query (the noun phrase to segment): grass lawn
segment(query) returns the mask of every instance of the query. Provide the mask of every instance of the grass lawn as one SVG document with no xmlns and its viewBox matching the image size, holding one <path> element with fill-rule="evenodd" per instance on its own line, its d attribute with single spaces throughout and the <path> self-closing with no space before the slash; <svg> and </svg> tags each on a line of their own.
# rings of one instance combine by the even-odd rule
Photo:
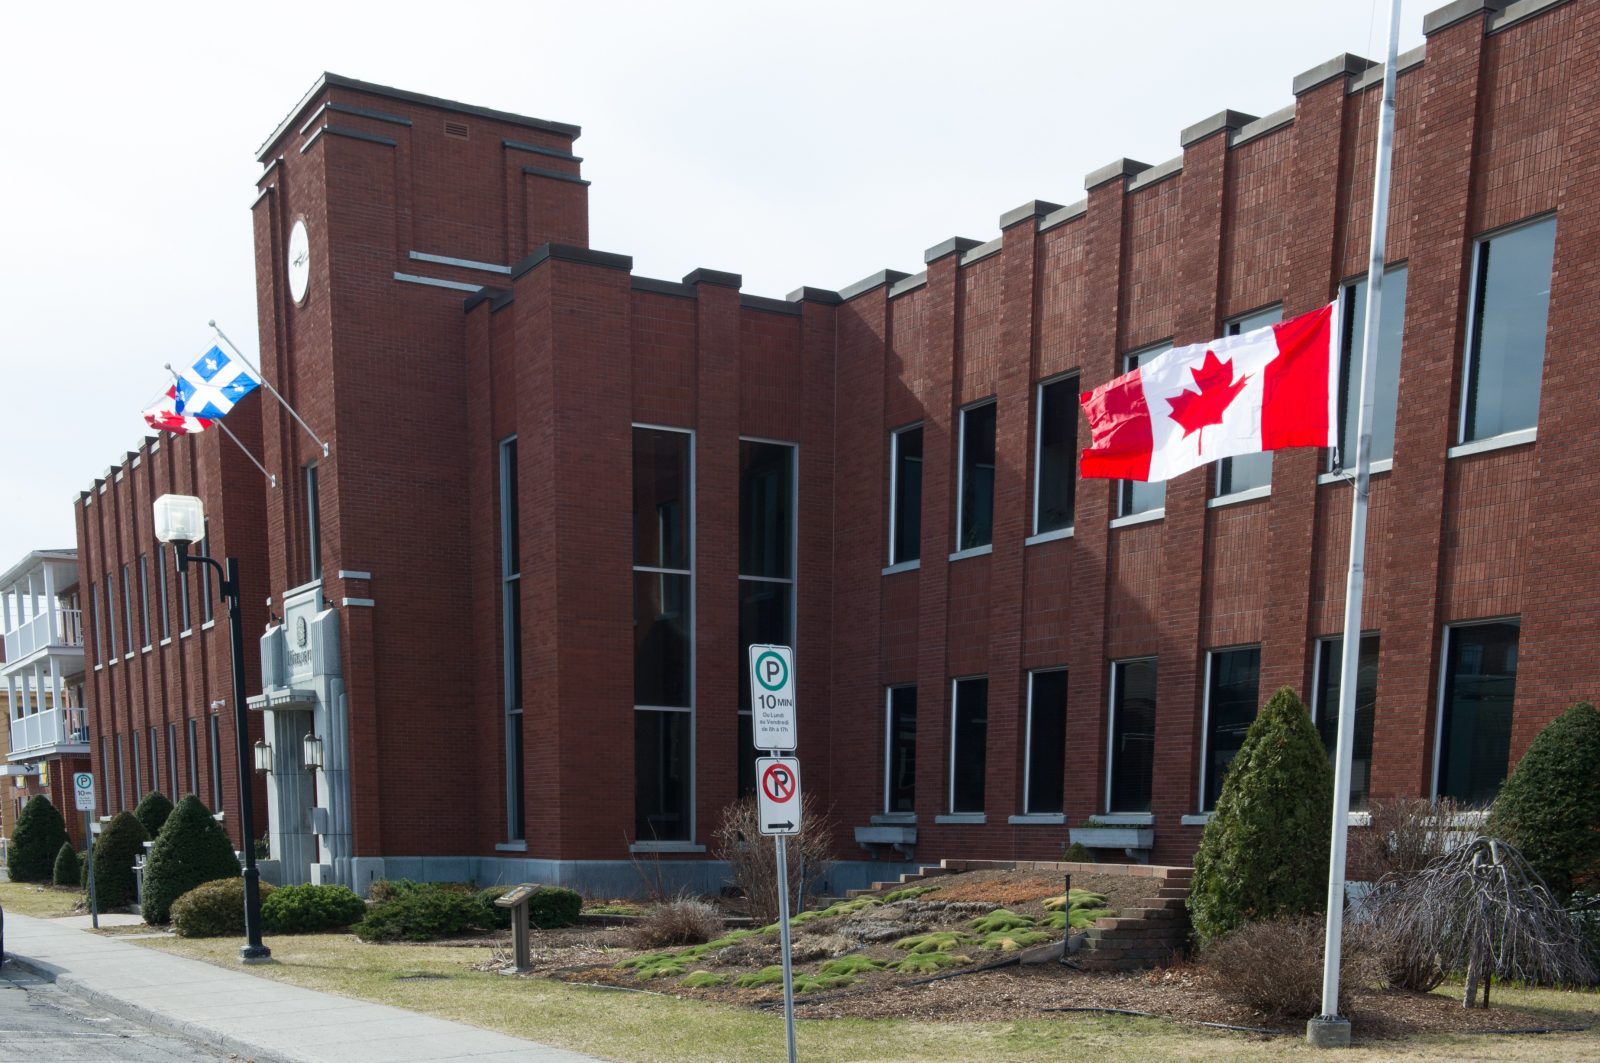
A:
<svg viewBox="0 0 1600 1063">
<path fill-rule="evenodd" d="M 18 883 L 6 881 L 0 883 L 0 908 L 12 913 L 45 918 L 52 918 L 76 914 L 73 907 L 84 898 L 82 891 L 33 883 Z"/>
<path fill-rule="evenodd" d="M 251 974 L 449 1018 L 630 1063 L 670 1063 L 707 1060 L 764 1063 L 781 1056 L 784 1034 L 781 1015 L 636 992 L 590 989 L 533 978 L 517 978 L 470 970 L 468 965 L 488 959 L 486 949 L 365 945 L 347 934 L 268 938 L 275 963 L 245 969 Z M 1296 1056 L 1327 1059 L 1296 1038 L 1268 1039 L 1183 1026 L 1164 1021 L 1112 1016 L 1076 1016 L 995 1023 L 937 1023 L 900 1020 L 801 1020 L 797 1027 L 798 1050 L 802 1058 L 885 1063 L 1066 1061 L 1273 1060 Z M 1515 1063 L 1600 1057 L 1600 1034 L 1589 1030 L 1577 1035 L 1432 1037 L 1360 1047 L 1339 1056 L 1342 1061 L 1506 1059 Z M 1554 1025 L 1600 1022 L 1600 995 L 1494 987 L 1500 1001 L 1542 1011 Z M 142 939 L 135 943 L 239 970 L 236 939 L 173 939 Z"/>
</svg>

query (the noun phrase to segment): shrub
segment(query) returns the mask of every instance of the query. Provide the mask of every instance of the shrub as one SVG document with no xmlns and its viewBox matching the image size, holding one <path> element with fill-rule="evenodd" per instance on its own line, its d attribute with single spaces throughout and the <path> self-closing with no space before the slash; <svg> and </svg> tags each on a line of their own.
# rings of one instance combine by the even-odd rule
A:
<svg viewBox="0 0 1600 1063">
<path fill-rule="evenodd" d="M 131 905 L 136 899 L 136 880 L 133 866 L 136 857 L 143 854 L 143 845 L 146 835 L 143 827 L 133 813 L 123 811 L 114 816 L 101 833 L 93 848 L 94 871 L 97 903 L 103 911 Z"/>
<path fill-rule="evenodd" d="M 1276 692 L 1255 718 L 1223 782 L 1222 791 L 1194 861 L 1194 877 L 1189 907 L 1196 936 L 1204 944 L 1250 921 L 1319 911 L 1325 902 L 1332 799 L 1332 774 L 1325 750 L 1305 708 L 1292 689 L 1285 687 Z"/>
<path fill-rule="evenodd" d="M 722 933 L 723 921 L 717 910 L 705 902 L 685 897 L 653 907 L 630 931 L 630 942 L 634 947 L 652 949 L 677 945 L 693 945 L 709 942 Z"/>
<path fill-rule="evenodd" d="M 477 925 L 485 929 L 496 930 L 510 929 L 513 909 L 495 904 L 497 900 L 516 887 L 508 884 L 488 887 L 476 893 L 475 899 L 481 911 L 475 921 Z"/>
<path fill-rule="evenodd" d="M 1090 849 L 1078 842 L 1073 842 L 1064 848 L 1061 858 L 1062 862 L 1093 863 L 1095 859 Z"/>
<path fill-rule="evenodd" d="M 576 925 L 582 908 L 582 896 L 575 891 L 559 886 L 546 886 L 538 889 L 529 901 L 529 920 L 531 926 L 540 929 L 554 929 Z"/>
<path fill-rule="evenodd" d="M 354 925 L 353 930 L 362 940 L 371 942 L 396 940 L 423 941 L 464 932 L 481 918 L 481 907 L 474 896 L 428 884 L 418 884 L 417 888 L 404 890 L 370 908 L 364 919 Z"/>
<path fill-rule="evenodd" d="M 1255 1009 L 1271 1020 L 1294 1021 L 1316 1017 L 1321 1011 L 1324 928 L 1322 920 L 1312 915 L 1295 915 L 1250 923 L 1212 941 L 1201 954 L 1201 966 L 1211 974 L 1214 990 L 1226 1000 Z M 1346 934 L 1341 952 L 1339 1014 L 1348 1014 L 1349 995 L 1354 988 L 1382 983 L 1382 968 L 1359 934 Z"/>
<path fill-rule="evenodd" d="M 147 839 L 156 839 L 174 807 L 171 801 L 158 791 L 152 790 L 141 799 L 133 813 L 138 819 L 145 830 Z"/>
<path fill-rule="evenodd" d="M 36 795 L 28 801 L 15 822 L 8 857 L 8 872 L 11 880 L 18 882 L 42 882 L 50 879 L 55 858 L 62 844 L 68 837 L 64 821 L 59 812 L 44 795 Z"/>
<path fill-rule="evenodd" d="M 346 886 L 302 884 L 283 887 L 275 890 L 262 903 L 263 924 L 266 931 L 275 934 L 302 934 L 345 928 L 360 920 L 366 915 L 366 903 Z"/>
<path fill-rule="evenodd" d="M 192 793 L 180 800 L 168 818 L 154 844 L 145 871 L 142 911 L 145 921 L 153 926 L 169 922 L 171 906 L 176 899 L 203 883 L 240 876 L 240 864 L 225 833 L 200 800 Z"/>
<path fill-rule="evenodd" d="M 421 892 L 442 891 L 463 895 L 469 895 L 473 893 L 472 887 L 465 883 L 453 882 L 418 882 L 407 879 L 380 879 L 371 883 L 369 890 L 369 899 L 378 904 L 411 893 Z"/>
<path fill-rule="evenodd" d="M 1565 899 L 1577 888 L 1591 888 L 1600 883 L 1600 711 L 1592 704 L 1580 701 L 1546 726 L 1537 736 L 1500 791 L 1487 823 L 1486 833 L 1515 845 L 1557 898 Z"/>
<path fill-rule="evenodd" d="M 78 886 L 82 875 L 82 863 L 78 853 L 69 840 L 62 844 L 54 863 L 52 879 L 53 884 L 60 886 Z"/>
<path fill-rule="evenodd" d="M 170 919 L 178 936 L 193 938 L 231 936 L 241 936 L 245 933 L 243 877 L 235 877 L 210 881 L 186 892 L 170 904 Z M 263 882 L 259 884 L 264 911 L 276 891 L 270 884 Z"/>
<path fill-rule="evenodd" d="M 771 923 L 779 916 L 777 867 L 775 845 L 760 833 L 757 798 L 751 795 L 727 806 L 715 834 L 717 855 L 728 862 L 732 880 L 746 898 L 751 918 L 758 923 Z M 800 811 L 803 833 L 788 840 L 787 848 L 791 912 L 797 910 L 809 884 L 816 882 L 831 867 L 834 827 L 828 815 L 810 795 L 803 795 Z"/>
</svg>

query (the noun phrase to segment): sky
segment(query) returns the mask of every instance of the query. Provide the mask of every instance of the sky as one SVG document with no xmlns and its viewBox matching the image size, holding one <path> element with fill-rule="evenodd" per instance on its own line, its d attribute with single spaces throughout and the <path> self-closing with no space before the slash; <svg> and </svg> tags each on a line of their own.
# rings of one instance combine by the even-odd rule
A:
<svg viewBox="0 0 1600 1063">
<path fill-rule="evenodd" d="M 1180 130 L 1225 108 L 1262 116 L 1292 104 L 1292 78 L 1343 51 L 1383 59 L 1388 5 L 1382 0 L 1148 0 L 1139 3 L 814 0 L 804 5 L 700 0 L 436 3 L 115 4 L 14 4 L 0 48 L 0 94 L 11 114 L 0 174 L 0 570 L 32 550 L 73 545 L 72 500 L 149 433 L 139 414 L 165 386 L 164 362 L 195 358 L 213 342 L 212 317 L 254 360 L 257 344 L 251 216 L 260 145 L 324 71 L 463 102 L 580 125 L 593 248 L 633 255 L 635 274 L 675 280 L 699 266 L 743 274 L 745 293 L 780 297 L 802 285 L 837 289 L 883 268 L 920 271 L 923 250 L 955 235 L 991 240 L 1001 213 L 1031 199 L 1078 202 L 1086 173 L 1123 156 L 1157 165 L 1180 154 Z M 1403 1 L 1400 50 L 1422 44 L 1422 17 L 1445 0 Z"/>
</svg>

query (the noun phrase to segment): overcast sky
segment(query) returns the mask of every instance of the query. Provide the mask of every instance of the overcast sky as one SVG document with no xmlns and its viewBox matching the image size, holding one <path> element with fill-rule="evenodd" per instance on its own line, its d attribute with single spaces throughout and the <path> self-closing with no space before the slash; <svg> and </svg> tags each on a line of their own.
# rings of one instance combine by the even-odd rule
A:
<svg viewBox="0 0 1600 1063">
<path fill-rule="evenodd" d="M 881 268 L 919 271 L 924 249 L 954 235 L 992 239 L 1000 213 L 1030 199 L 1077 202 L 1086 173 L 1123 155 L 1156 164 L 1180 154 L 1180 129 L 1227 107 L 1261 116 L 1292 103 L 1292 77 L 1344 51 L 1382 59 L 1387 3 L 1382 0 L 1148 0 L 1126 3 L 943 2 L 593 2 L 310 4 L 289 0 L 275 4 L 18 4 L 11 7 L 0 52 L 0 94 L 12 115 L 0 168 L 0 398 L 0 570 L 30 550 L 73 545 L 72 499 L 147 433 L 139 411 L 165 387 L 164 361 L 195 357 L 209 345 L 212 316 L 253 356 L 257 347 L 250 207 L 260 145 L 323 71 L 580 126 L 594 248 L 633 255 L 636 274 L 677 280 L 699 265 L 743 274 L 745 292 L 779 297 L 803 284 L 837 289 Z M 1422 44 L 1421 18 L 1445 0 L 1409 0 L 1403 7 L 1401 50 Z"/>
</svg>

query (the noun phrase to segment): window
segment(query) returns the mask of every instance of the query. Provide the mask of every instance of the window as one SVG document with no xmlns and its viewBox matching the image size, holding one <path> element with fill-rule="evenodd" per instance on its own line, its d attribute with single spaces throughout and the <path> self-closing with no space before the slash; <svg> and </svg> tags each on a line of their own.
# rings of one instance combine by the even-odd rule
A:
<svg viewBox="0 0 1600 1063">
<path fill-rule="evenodd" d="M 884 812 L 889 813 L 915 813 L 916 731 L 917 690 L 915 686 L 901 686 L 888 689 Z"/>
<path fill-rule="evenodd" d="M 1407 266 L 1401 265 L 1385 271 L 1383 283 L 1380 334 L 1373 365 L 1376 385 L 1371 435 L 1371 461 L 1391 460 L 1393 453 L 1400 363 L 1408 275 Z M 1343 286 L 1339 451 L 1331 456 L 1330 469 L 1354 468 L 1356 457 L 1356 437 L 1359 408 L 1359 367 L 1363 349 L 1368 283 L 1365 277 Z"/>
<path fill-rule="evenodd" d="M 1079 456 L 1077 434 L 1079 415 L 1079 376 L 1073 374 L 1037 385 L 1033 535 L 1072 528 L 1074 519 L 1076 468 Z"/>
<path fill-rule="evenodd" d="M 150 609 L 148 575 L 148 555 L 142 553 L 138 559 L 138 572 L 139 592 L 141 604 L 141 618 L 142 646 L 147 649 L 152 645 L 150 619 Z"/>
<path fill-rule="evenodd" d="M 1024 812 L 1030 814 L 1064 812 L 1064 782 L 1066 734 L 1067 673 L 1063 668 L 1030 672 L 1027 730 Z"/>
<path fill-rule="evenodd" d="M 200 792 L 198 774 L 198 733 L 197 720 L 192 718 L 187 721 L 186 737 L 187 745 L 188 793 L 198 795 Z"/>
<path fill-rule="evenodd" d="M 95 641 L 95 659 L 97 665 L 104 663 L 107 643 L 105 641 L 101 602 L 103 585 L 90 584 L 89 591 L 89 602 L 91 611 Z"/>
<path fill-rule="evenodd" d="M 142 761 L 140 748 L 141 744 L 139 735 L 135 731 L 128 737 L 132 755 L 132 768 L 133 798 L 135 806 L 145 791 L 143 785 Z"/>
<path fill-rule="evenodd" d="M 1264 452 L 1225 458 L 1217 463 L 1215 497 L 1221 497 L 1253 489 L 1271 487 L 1272 452 Z M 1237 336 L 1276 324 L 1282 320 L 1282 306 L 1274 306 L 1227 322 L 1224 331 L 1225 336 Z"/>
<path fill-rule="evenodd" d="M 1469 358 L 1465 383 L 1461 435 L 1462 442 L 1483 439 L 1537 426 L 1556 225 L 1554 217 L 1550 217 L 1477 241 L 1470 309 Z"/>
<path fill-rule="evenodd" d="M 520 576 L 520 518 L 517 438 L 511 437 L 500 444 L 499 481 L 501 528 L 502 617 L 504 709 L 505 781 L 508 840 L 516 841 L 525 839 L 523 699 L 523 675 Z M 308 482 L 315 497 L 315 465 L 308 467 Z"/>
<path fill-rule="evenodd" d="M 190 608 L 191 610 L 188 570 L 188 566 L 181 566 L 178 571 L 180 608 L 180 632 L 187 633 L 192 629 Z"/>
<path fill-rule="evenodd" d="M 1242 745 L 1246 734 L 1257 713 L 1260 657 L 1259 646 L 1210 652 L 1207 663 L 1206 724 L 1202 762 L 1201 811 L 1212 811 L 1220 794 L 1227 769 Z"/>
<path fill-rule="evenodd" d="M 889 564 L 895 565 L 920 559 L 923 432 L 921 424 L 896 431 L 891 436 L 891 491 Z"/>
<path fill-rule="evenodd" d="M 115 736 L 118 801 L 118 811 L 127 810 L 129 806 L 128 801 L 125 771 L 125 744 L 123 735 L 119 734 Z"/>
<path fill-rule="evenodd" d="M 950 810 L 953 814 L 983 813 L 986 760 L 987 712 L 987 676 L 955 680 L 953 684 Z"/>
<path fill-rule="evenodd" d="M 742 439 L 740 449 L 738 706 L 738 781 L 740 795 L 755 793 L 755 754 L 750 700 L 748 648 L 753 644 L 793 645 L 795 549 L 795 447 L 787 444 Z"/>
<path fill-rule="evenodd" d="M 108 640 L 107 645 L 109 649 L 108 658 L 114 663 L 118 657 L 117 616 L 114 600 L 116 582 L 112 573 L 108 571 L 103 584 L 104 600 L 104 611 L 106 619 Z"/>
<path fill-rule="evenodd" d="M 1110 740 L 1107 812 L 1115 813 L 1151 812 L 1157 686 L 1157 659 L 1147 658 L 1112 663 Z"/>
<path fill-rule="evenodd" d="M 1164 510 L 1165 482 L 1120 481 L 1118 515 L 1124 517 Z M 1123 373 L 1130 372 L 1172 348 L 1171 342 L 1167 342 L 1124 356 Z"/>
<path fill-rule="evenodd" d="M 201 575 L 202 615 L 204 623 L 210 623 L 213 619 L 213 603 L 211 591 L 211 585 L 210 566 L 202 563 L 199 566 Z M 209 535 L 209 519 L 205 519 L 203 527 L 204 534 L 200 544 L 199 553 L 208 557 L 212 556 Z"/>
<path fill-rule="evenodd" d="M 113 812 L 110 780 L 111 764 L 108 755 L 108 746 L 107 739 L 103 734 L 99 740 L 99 763 L 95 767 L 100 774 L 101 784 L 97 787 L 102 815 L 109 816 Z"/>
<path fill-rule="evenodd" d="M 1507 773 L 1517 666 L 1520 621 L 1510 620 L 1452 627 L 1445 631 L 1446 652 L 1438 745 L 1437 793 L 1470 805 L 1485 805 L 1494 798 Z"/>
<path fill-rule="evenodd" d="M 175 802 L 180 795 L 180 788 L 178 766 L 178 736 L 176 723 L 169 723 L 167 729 L 167 748 L 168 784 L 170 791 L 169 795 Z"/>
<path fill-rule="evenodd" d="M 164 640 L 170 637 L 169 596 L 166 554 L 165 546 L 158 545 L 156 550 L 157 564 L 157 576 L 159 607 L 160 637 Z"/>
<path fill-rule="evenodd" d="M 957 537 L 958 549 L 964 551 L 990 545 L 992 541 L 995 458 L 996 404 L 991 400 L 961 411 L 960 483 L 958 490 L 959 503 Z"/>
<path fill-rule="evenodd" d="M 121 590 L 127 649 L 130 655 L 135 650 L 135 632 L 132 589 L 131 566 L 126 563 L 122 565 L 121 576 Z"/>
<path fill-rule="evenodd" d="M 213 812 L 220 811 L 223 807 L 223 792 L 221 772 L 220 723 L 218 714 L 213 714 L 208 717 L 209 760 Z"/>
<path fill-rule="evenodd" d="M 692 833 L 692 557 L 691 478 L 692 436 L 681 430 L 635 427 L 633 434 L 633 499 L 635 686 L 635 829 L 637 841 L 689 841 Z"/>
<path fill-rule="evenodd" d="M 1352 809 L 1363 809 L 1367 807 L 1370 790 L 1370 774 L 1378 665 L 1379 637 L 1374 634 L 1361 636 L 1359 648 L 1350 798 Z M 1318 641 L 1317 676 L 1314 715 L 1330 759 L 1336 756 L 1341 691 L 1342 637 Z"/>
<path fill-rule="evenodd" d="M 322 572 L 320 538 L 320 502 L 318 465 L 314 462 L 305 466 L 307 538 L 307 582 L 320 580 Z"/>
</svg>

